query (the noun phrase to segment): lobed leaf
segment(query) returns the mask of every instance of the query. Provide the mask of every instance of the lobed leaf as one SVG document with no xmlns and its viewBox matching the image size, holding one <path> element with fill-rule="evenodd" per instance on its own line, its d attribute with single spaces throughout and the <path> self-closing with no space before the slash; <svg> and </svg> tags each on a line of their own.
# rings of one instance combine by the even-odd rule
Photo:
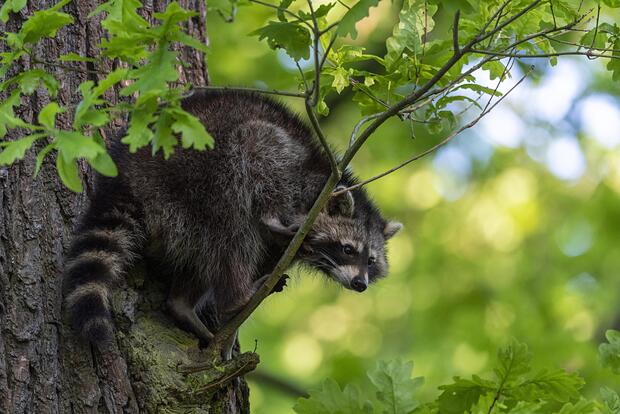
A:
<svg viewBox="0 0 620 414">
<path fill-rule="evenodd" d="M 174 121 L 171 126 L 174 132 L 181 134 L 181 140 L 183 148 L 187 149 L 193 146 L 195 150 L 205 150 L 206 147 L 213 148 L 214 143 L 214 139 L 206 130 L 202 122 L 196 117 L 180 108 L 175 108 L 168 111 L 174 119 Z"/>
<path fill-rule="evenodd" d="M 616 374 L 620 374 L 620 331 L 608 330 L 605 334 L 608 342 L 604 343 L 599 346 L 599 358 L 603 366 L 608 368 Z"/>
<path fill-rule="evenodd" d="M 0 165 L 9 165 L 15 162 L 15 161 L 23 159 L 27 150 L 31 148 L 34 142 L 38 139 L 45 136 L 45 134 L 38 133 L 40 134 L 34 134 L 12 141 L 7 141 L 0 143 L 2 150 L 0 153 Z"/>
<path fill-rule="evenodd" d="M 0 8 L 0 19 L 3 23 L 7 23 L 10 12 L 17 13 L 26 6 L 28 0 L 6 0 Z"/>
<path fill-rule="evenodd" d="M 403 362 L 398 360 L 388 362 L 382 361 L 378 362 L 376 368 L 368 373 L 369 378 L 377 390 L 376 394 L 379 401 L 383 403 L 385 408 L 383 412 L 384 414 L 396 413 L 409 414 L 421 404 L 413 397 L 413 392 L 422 385 L 423 381 L 422 377 L 411 378 L 411 373 L 413 369 L 413 362 Z"/>
<path fill-rule="evenodd" d="M 259 36 L 259 40 L 266 39 L 270 48 L 274 49 L 283 48 L 289 56 L 296 61 L 303 59 L 308 59 L 310 56 L 310 48 L 311 40 L 310 33 L 306 27 L 296 23 L 270 21 L 267 25 L 251 33 L 251 35 Z"/>
<path fill-rule="evenodd" d="M 375 411 L 368 401 L 364 401 L 358 388 L 349 384 L 342 391 L 336 382 L 330 379 L 326 379 L 323 383 L 321 388 L 310 393 L 310 398 L 300 398 L 294 407 L 294 411 L 299 414 L 348 414 L 352 413 L 361 414 L 371 414 Z"/>
<path fill-rule="evenodd" d="M 38 122 L 45 127 L 50 130 L 55 129 L 55 119 L 57 113 L 63 112 L 62 108 L 55 102 L 50 102 L 39 112 L 38 117 Z"/>
<path fill-rule="evenodd" d="M 357 39 L 357 34 L 356 23 L 369 15 L 369 8 L 378 6 L 379 0 L 361 0 L 348 10 L 342 18 L 338 26 L 337 33 L 340 36 L 345 36 L 350 35 L 352 39 Z"/>
<path fill-rule="evenodd" d="M 33 44 L 46 37 L 54 37 L 59 29 L 74 22 L 74 18 L 68 14 L 49 9 L 37 11 L 23 24 L 18 34 L 21 41 L 25 44 L 29 43 Z"/>
</svg>

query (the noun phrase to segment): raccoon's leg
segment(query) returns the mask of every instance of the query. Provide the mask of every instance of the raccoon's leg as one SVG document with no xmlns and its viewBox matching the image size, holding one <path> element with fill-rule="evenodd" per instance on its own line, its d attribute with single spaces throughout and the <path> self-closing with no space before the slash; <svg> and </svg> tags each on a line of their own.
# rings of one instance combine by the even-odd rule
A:
<svg viewBox="0 0 620 414">
<path fill-rule="evenodd" d="M 120 182 L 102 178 L 98 183 L 96 191 L 89 208 L 82 218 L 67 256 L 63 276 L 63 285 L 65 306 L 75 330 L 96 345 L 104 345 L 113 338 L 113 326 L 111 318 L 110 301 L 111 289 L 119 282 L 127 268 L 141 252 L 143 243 L 143 230 L 141 222 L 141 210 L 138 204 L 129 194 L 128 190 Z"/>
<path fill-rule="evenodd" d="M 187 295 L 186 291 L 179 289 L 179 286 L 173 286 L 167 300 L 167 307 L 173 317 L 181 328 L 195 334 L 204 345 L 209 342 L 215 336 L 200 319 L 196 311 L 196 307 L 200 298 L 193 297 Z"/>
</svg>

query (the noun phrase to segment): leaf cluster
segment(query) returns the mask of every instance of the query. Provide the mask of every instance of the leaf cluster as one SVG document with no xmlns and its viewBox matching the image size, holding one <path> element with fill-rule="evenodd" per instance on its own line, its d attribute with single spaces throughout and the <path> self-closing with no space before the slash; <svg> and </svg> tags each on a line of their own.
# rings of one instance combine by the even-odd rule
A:
<svg viewBox="0 0 620 414">
<path fill-rule="evenodd" d="M 484 378 L 474 375 L 469 379 L 454 377 L 453 382 L 439 387 L 441 392 L 435 401 L 422 403 L 415 398 L 416 392 L 423 382 L 422 378 L 411 378 L 413 363 L 398 360 L 378 363 L 376 368 L 367 374 L 375 398 L 367 398 L 356 385 L 348 384 L 342 390 L 335 381 L 328 379 L 317 389 L 310 393 L 310 397 L 300 399 L 293 409 L 299 414 L 347 414 L 351 413 L 428 414 L 490 414 L 494 413 L 529 414 L 615 414 L 620 413 L 620 398 L 616 392 L 606 386 L 600 389 L 600 399 L 589 399 L 581 393 L 585 381 L 577 374 L 558 369 L 534 370 L 531 365 L 531 355 L 526 344 L 514 340 L 499 351 L 492 377 Z M 620 356 L 619 342 L 620 333 L 608 330 L 609 343 L 601 344 L 600 353 L 602 364 L 618 373 L 617 361 Z"/>
<path fill-rule="evenodd" d="M 63 106 L 56 99 L 60 81 L 46 66 L 57 65 L 39 61 L 35 53 L 35 46 L 46 38 L 54 37 L 61 30 L 74 22 L 73 17 L 60 10 L 72 0 L 63 0 L 51 8 L 34 12 L 23 24 L 18 32 L 7 32 L 0 38 L 9 50 L 0 54 L 0 74 L 17 73 L 0 83 L 0 92 L 9 97 L 0 103 L 0 138 L 5 137 L 9 129 L 19 128 L 25 136 L 15 140 L 1 142 L 0 165 L 8 165 L 24 157 L 27 150 L 38 141 L 47 141 L 47 145 L 39 146 L 35 172 L 37 174 L 46 156 L 55 152 L 57 170 L 64 184 L 73 191 L 82 191 L 82 186 L 77 166 L 78 159 L 84 159 L 98 172 L 107 176 L 115 176 L 119 172 L 108 153 L 100 131 L 109 125 L 112 114 L 127 113 L 131 122 L 123 141 L 133 151 L 152 143 L 153 155 L 161 149 L 166 158 L 172 154 L 176 145 L 202 150 L 213 145 L 213 140 L 199 120 L 182 108 L 180 102 L 187 88 L 175 86 L 179 79 L 177 52 L 171 47 L 175 43 L 206 52 L 208 47 L 181 30 L 180 24 L 195 16 L 196 12 L 185 10 L 176 2 L 170 2 L 162 13 L 153 13 L 159 24 L 152 25 L 137 12 L 143 4 L 137 0 L 111 0 L 100 5 L 90 14 L 89 19 L 104 12 L 106 16 L 100 23 L 108 35 L 97 46 L 103 51 L 100 58 L 81 56 L 72 52 L 57 57 L 59 62 L 81 62 L 96 63 L 105 59 L 116 60 L 121 68 L 108 73 L 101 73 L 97 82 L 90 80 L 81 83 L 78 88 L 81 99 L 76 104 Z M 23 103 L 25 97 L 40 90 L 45 91 L 51 102 L 40 110 L 36 123 L 27 123 L 14 114 Z M 10 11 L 17 12 L 26 5 L 19 2 L 7 2 L 0 11 L 0 19 L 6 23 Z M 20 59 L 26 56 L 43 67 L 19 72 Z M 128 101 L 112 104 L 106 97 L 106 92 L 114 88 Z M 71 129 L 61 129 L 56 127 L 60 114 L 72 115 Z"/>
</svg>

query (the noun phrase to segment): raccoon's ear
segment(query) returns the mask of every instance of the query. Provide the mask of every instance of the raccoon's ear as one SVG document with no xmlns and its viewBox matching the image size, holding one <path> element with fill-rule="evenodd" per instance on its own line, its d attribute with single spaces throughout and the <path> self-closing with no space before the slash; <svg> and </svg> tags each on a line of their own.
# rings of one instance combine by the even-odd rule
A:
<svg viewBox="0 0 620 414">
<path fill-rule="evenodd" d="M 276 217 L 263 217 L 261 220 L 264 225 L 272 232 L 280 235 L 293 237 L 301 225 L 295 223 L 288 225 L 284 225 L 280 219 Z"/>
<path fill-rule="evenodd" d="M 343 215 L 348 217 L 352 217 L 355 209 L 355 204 L 352 192 L 348 191 L 336 196 L 332 196 L 329 201 L 327 208 L 330 215 L 334 215 L 338 214 Z M 347 187 L 343 185 L 339 185 L 334 189 L 334 193 L 340 191 Z"/>
<path fill-rule="evenodd" d="M 403 224 L 399 222 L 395 221 L 388 221 L 385 225 L 383 231 L 384 236 L 386 240 L 390 239 L 391 238 L 395 235 L 403 228 Z"/>
</svg>

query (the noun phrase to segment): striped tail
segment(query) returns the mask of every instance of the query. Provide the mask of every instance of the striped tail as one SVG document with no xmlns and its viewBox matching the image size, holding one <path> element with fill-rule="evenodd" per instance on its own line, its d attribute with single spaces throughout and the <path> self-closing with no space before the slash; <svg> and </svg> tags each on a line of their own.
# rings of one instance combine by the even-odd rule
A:
<svg viewBox="0 0 620 414">
<path fill-rule="evenodd" d="M 78 229 L 67 256 L 64 272 L 64 290 L 65 306 L 75 330 L 94 344 L 106 344 L 112 340 L 114 332 L 111 310 L 111 290 L 118 284 L 127 268 L 140 252 L 142 243 L 140 217 L 140 210 L 130 197 L 119 196 L 119 185 L 114 188 L 106 185 L 100 185 Z M 104 184 L 104 180 L 99 181 Z"/>
</svg>

